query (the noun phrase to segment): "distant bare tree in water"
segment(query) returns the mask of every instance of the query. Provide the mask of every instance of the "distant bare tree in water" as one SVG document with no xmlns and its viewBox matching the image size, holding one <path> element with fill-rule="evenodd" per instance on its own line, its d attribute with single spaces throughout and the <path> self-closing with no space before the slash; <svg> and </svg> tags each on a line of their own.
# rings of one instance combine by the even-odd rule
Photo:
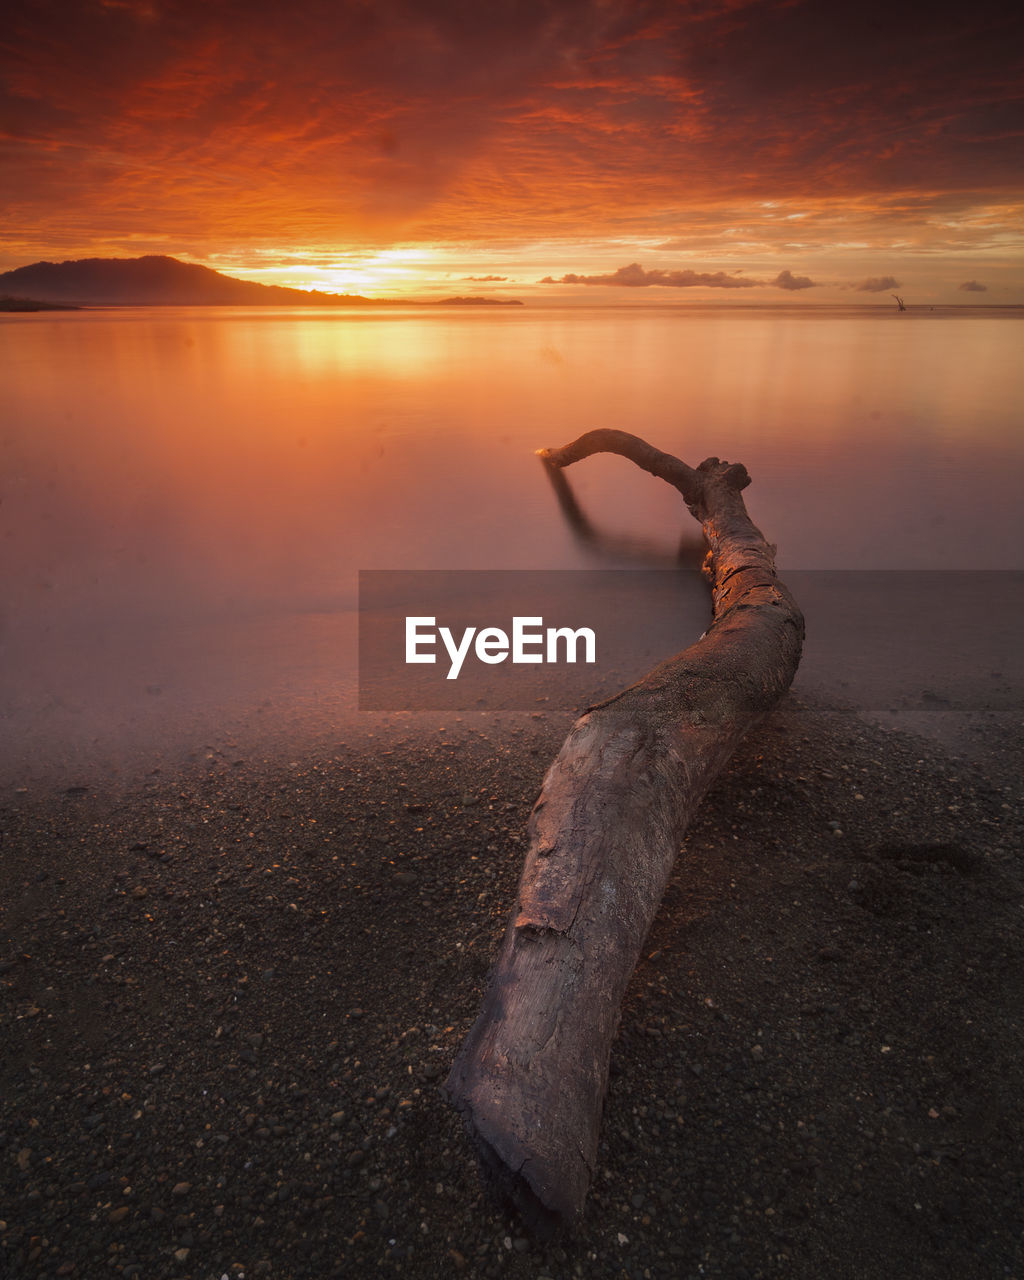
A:
<svg viewBox="0 0 1024 1280">
<path fill-rule="evenodd" d="M 899 311 L 902 312 L 906 310 L 906 307 L 903 299 L 897 295 L 893 294 L 890 296 L 894 297 L 897 302 Z"/>
</svg>

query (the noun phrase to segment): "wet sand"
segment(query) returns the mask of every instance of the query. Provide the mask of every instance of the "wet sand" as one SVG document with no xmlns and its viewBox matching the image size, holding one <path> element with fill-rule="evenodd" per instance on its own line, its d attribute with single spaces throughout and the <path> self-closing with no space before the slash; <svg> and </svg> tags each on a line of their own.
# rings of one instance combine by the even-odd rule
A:
<svg viewBox="0 0 1024 1280">
<path fill-rule="evenodd" d="M 438 1086 L 474 1016 L 515 893 L 529 809 L 571 717 L 553 714 L 367 717 L 347 735 L 252 751 L 220 740 L 139 776 L 24 782 L 3 792 L 0 1113 L 3 1147 L 0 1255 L 10 1276 L 343 1277 L 366 1274 L 562 1277 L 944 1277 L 1016 1275 L 1023 1268 L 1021 1010 L 1024 1006 L 1020 698 L 1003 695 L 957 719 L 951 745 L 875 726 L 851 709 L 794 692 L 744 744 L 692 826 L 623 1009 L 592 1192 L 577 1236 L 540 1245 L 482 1191 L 472 1153 Z"/>
</svg>

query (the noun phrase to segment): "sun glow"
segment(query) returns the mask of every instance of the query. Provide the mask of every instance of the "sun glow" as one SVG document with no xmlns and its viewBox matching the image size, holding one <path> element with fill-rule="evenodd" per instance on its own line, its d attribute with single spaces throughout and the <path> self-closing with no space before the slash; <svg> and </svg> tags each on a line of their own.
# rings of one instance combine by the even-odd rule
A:
<svg viewBox="0 0 1024 1280">
<path fill-rule="evenodd" d="M 429 290 L 429 284 L 437 278 L 433 260 L 438 256 L 429 248 L 396 247 L 364 253 L 344 253 L 331 255 L 283 249 L 271 259 L 274 265 L 254 265 L 217 262 L 217 268 L 229 274 L 259 283 L 338 295 L 353 294 L 377 298 L 412 296 Z"/>
<path fill-rule="evenodd" d="M 268 264 L 222 260 L 213 265 L 226 274 L 261 284 L 279 284 L 287 288 L 319 293 L 355 293 L 367 297 L 400 297 L 422 292 L 434 275 L 430 265 L 434 255 L 428 248 L 389 248 L 368 253 L 339 253 L 330 256 L 324 253 L 283 250 L 270 257 Z"/>
</svg>

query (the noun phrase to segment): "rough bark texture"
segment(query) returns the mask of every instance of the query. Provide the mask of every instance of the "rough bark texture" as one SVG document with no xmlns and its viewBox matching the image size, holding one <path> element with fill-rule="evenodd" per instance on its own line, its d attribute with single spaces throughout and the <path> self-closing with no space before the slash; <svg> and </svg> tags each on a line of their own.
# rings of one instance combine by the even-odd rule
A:
<svg viewBox="0 0 1024 1280">
<path fill-rule="evenodd" d="M 610 1053 L 623 996 L 666 885 L 683 835 L 708 787 L 729 759 L 742 735 L 764 716 L 791 683 L 801 652 L 804 619 L 792 598 L 775 576 L 774 551 L 749 519 L 740 492 L 750 481 L 744 468 L 709 459 L 695 469 L 624 432 L 602 430 L 588 433 L 562 449 L 541 452 L 548 466 L 560 469 L 595 452 L 616 452 L 676 486 L 703 528 L 709 547 L 706 565 L 713 593 L 713 623 L 701 639 L 577 721 L 547 774 L 529 823 L 530 844 L 514 910 L 479 1016 L 458 1054 L 445 1088 L 466 1121 L 485 1169 L 535 1229 L 573 1223 L 582 1208 L 594 1169 Z"/>
</svg>

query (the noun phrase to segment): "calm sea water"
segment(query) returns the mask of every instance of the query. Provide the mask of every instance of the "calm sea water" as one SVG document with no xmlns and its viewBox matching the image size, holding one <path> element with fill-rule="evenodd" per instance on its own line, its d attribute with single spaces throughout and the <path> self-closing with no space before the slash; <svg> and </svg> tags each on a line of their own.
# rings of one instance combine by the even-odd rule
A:
<svg viewBox="0 0 1024 1280">
<path fill-rule="evenodd" d="M 534 452 L 601 425 L 627 429 L 694 464 L 710 454 L 745 463 L 753 478 L 747 504 L 788 570 L 1020 570 L 1024 551 L 1021 323 L 994 315 L 859 313 L 824 310 L 630 307 L 618 309 L 422 309 L 340 312 L 143 309 L 7 316 L 0 319 L 3 599 L 0 766 L 7 772 L 50 759 L 83 763 L 128 745 L 158 748 L 176 739 L 232 739 L 269 720 L 284 737 L 311 723 L 340 724 L 353 710 L 353 618 L 359 568 L 601 568 L 668 563 L 695 527 L 674 491 L 617 458 L 588 459 L 569 473 L 576 496 L 604 538 L 584 545 L 567 526 Z"/>
</svg>

